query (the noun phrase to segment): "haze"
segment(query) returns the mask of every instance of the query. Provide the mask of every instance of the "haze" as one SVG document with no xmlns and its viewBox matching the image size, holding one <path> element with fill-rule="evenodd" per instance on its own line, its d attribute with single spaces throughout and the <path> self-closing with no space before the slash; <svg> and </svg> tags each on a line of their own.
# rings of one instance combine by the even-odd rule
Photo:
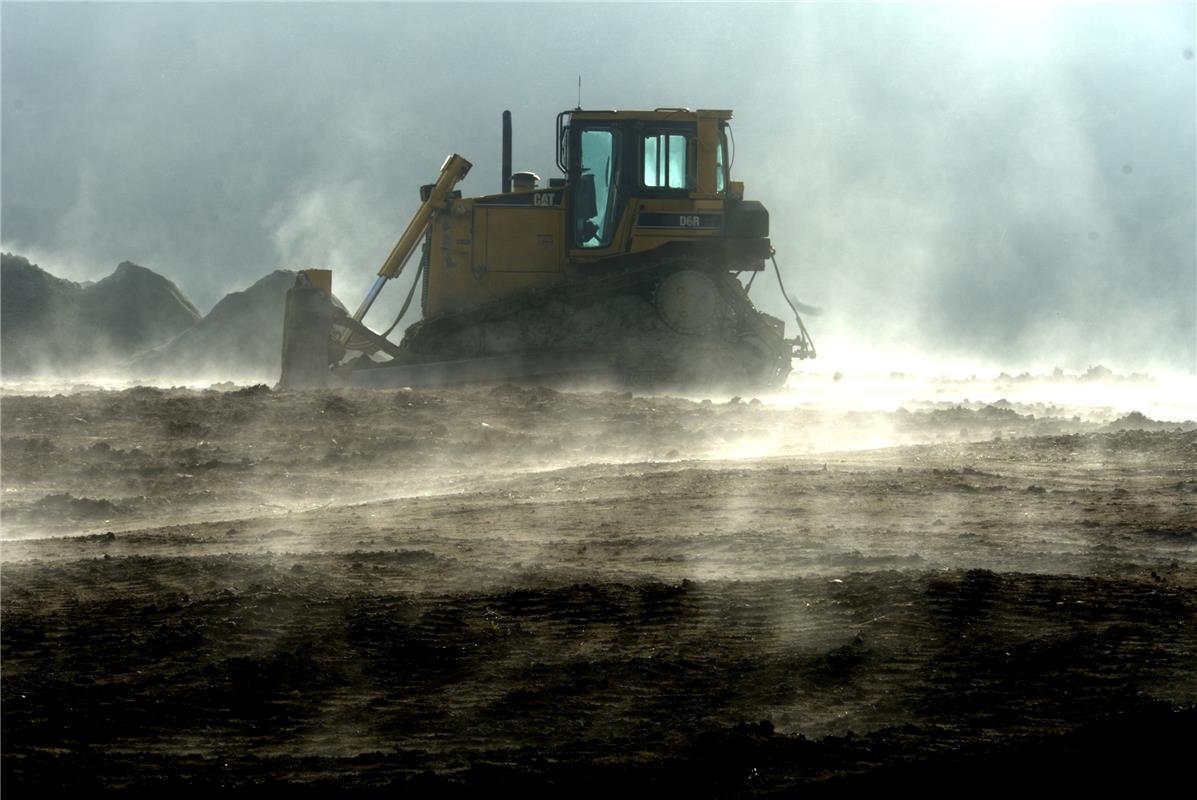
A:
<svg viewBox="0 0 1197 800">
<path fill-rule="evenodd" d="M 555 113 L 578 104 L 578 75 L 587 108 L 733 108 L 736 149 L 733 176 L 770 209 L 773 241 L 791 293 L 825 311 L 808 324 L 829 364 L 854 355 L 882 361 L 932 357 L 1026 369 L 1104 364 L 1121 371 L 1197 371 L 1197 130 L 1193 4 L 1109 5 L 671 4 L 436 4 L 5 4 L 0 9 L 2 38 L 2 189 L 0 245 L 74 281 L 98 279 L 127 258 L 172 278 L 202 310 L 275 268 L 333 267 L 338 295 L 356 304 L 448 152 L 460 152 L 476 165 L 461 189 L 472 196 L 499 189 L 499 116 L 508 107 L 515 118 L 515 167 L 554 178 L 553 128 Z M 789 318 L 771 274 L 759 278 L 752 296 L 765 311 Z M 369 321 L 385 327 L 406 292 L 406 277 L 390 290 Z"/>
</svg>

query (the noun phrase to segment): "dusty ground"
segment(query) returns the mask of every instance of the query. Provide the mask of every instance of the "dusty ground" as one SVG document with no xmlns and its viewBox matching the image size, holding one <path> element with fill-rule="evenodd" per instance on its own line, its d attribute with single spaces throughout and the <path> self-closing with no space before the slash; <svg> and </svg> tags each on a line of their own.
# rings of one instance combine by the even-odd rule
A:
<svg viewBox="0 0 1197 800">
<path fill-rule="evenodd" d="M 3 537 L 1 575 L 3 790 L 256 790 L 272 785 L 319 794 L 466 793 L 502 785 L 540 793 L 604 794 L 632 787 L 730 797 L 853 788 L 1145 786 L 1187 776 L 1197 725 L 1197 430 L 1093 405 L 951 402 L 930 395 L 899 410 L 693 400 L 503 386 L 433 391 L 280 394 L 261 387 L 224 391 L 140 389 L 2 398 Z"/>
</svg>

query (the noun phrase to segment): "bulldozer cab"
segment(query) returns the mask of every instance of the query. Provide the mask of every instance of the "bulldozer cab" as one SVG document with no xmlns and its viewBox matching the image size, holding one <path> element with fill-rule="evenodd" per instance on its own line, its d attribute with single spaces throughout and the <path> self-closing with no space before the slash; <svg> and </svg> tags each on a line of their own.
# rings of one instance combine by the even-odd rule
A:
<svg viewBox="0 0 1197 800">
<path fill-rule="evenodd" d="M 566 176 L 568 190 L 566 199 L 571 257 L 585 260 L 659 246 L 662 232 L 674 227 L 676 231 L 714 229 L 721 218 L 701 213 L 721 210 L 729 183 L 726 127 L 731 111 L 693 111 L 685 109 L 658 109 L 654 111 L 587 111 L 576 109 L 558 114 L 558 166 Z M 631 239 L 647 236 L 649 240 L 633 247 Z"/>
</svg>

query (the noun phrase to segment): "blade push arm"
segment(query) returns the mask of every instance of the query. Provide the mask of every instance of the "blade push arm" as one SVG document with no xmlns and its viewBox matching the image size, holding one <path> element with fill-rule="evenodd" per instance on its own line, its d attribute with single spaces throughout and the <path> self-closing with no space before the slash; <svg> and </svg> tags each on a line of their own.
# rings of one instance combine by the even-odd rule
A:
<svg viewBox="0 0 1197 800">
<path fill-rule="evenodd" d="M 353 316 L 354 321 L 361 321 L 377 297 L 386 281 L 399 275 L 425 232 L 435 211 L 444 207 L 450 192 L 468 173 L 472 165 L 469 161 L 454 153 L 447 158 L 441 168 L 440 174 L 427 199 L 423 201 L 402 235 L 393 248 L 378 273 L 378 277 Z"/>
</svg>

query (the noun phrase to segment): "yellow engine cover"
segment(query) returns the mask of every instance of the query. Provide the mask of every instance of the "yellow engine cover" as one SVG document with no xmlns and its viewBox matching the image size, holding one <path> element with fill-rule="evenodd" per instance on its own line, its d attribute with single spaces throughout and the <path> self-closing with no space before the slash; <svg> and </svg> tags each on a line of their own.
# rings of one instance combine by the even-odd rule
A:
<svg viewBox="0 0 1197 800">
<path fill-rule="evenodd" d="M 565 222 L 562 189 L 545 189 L 477 198 L 457 199 L 434 219 L 430 234 L 429 272 L 424 307 L 424 317 L 464 311 L 561 282 L 566 274 Z"/>
</svg>

